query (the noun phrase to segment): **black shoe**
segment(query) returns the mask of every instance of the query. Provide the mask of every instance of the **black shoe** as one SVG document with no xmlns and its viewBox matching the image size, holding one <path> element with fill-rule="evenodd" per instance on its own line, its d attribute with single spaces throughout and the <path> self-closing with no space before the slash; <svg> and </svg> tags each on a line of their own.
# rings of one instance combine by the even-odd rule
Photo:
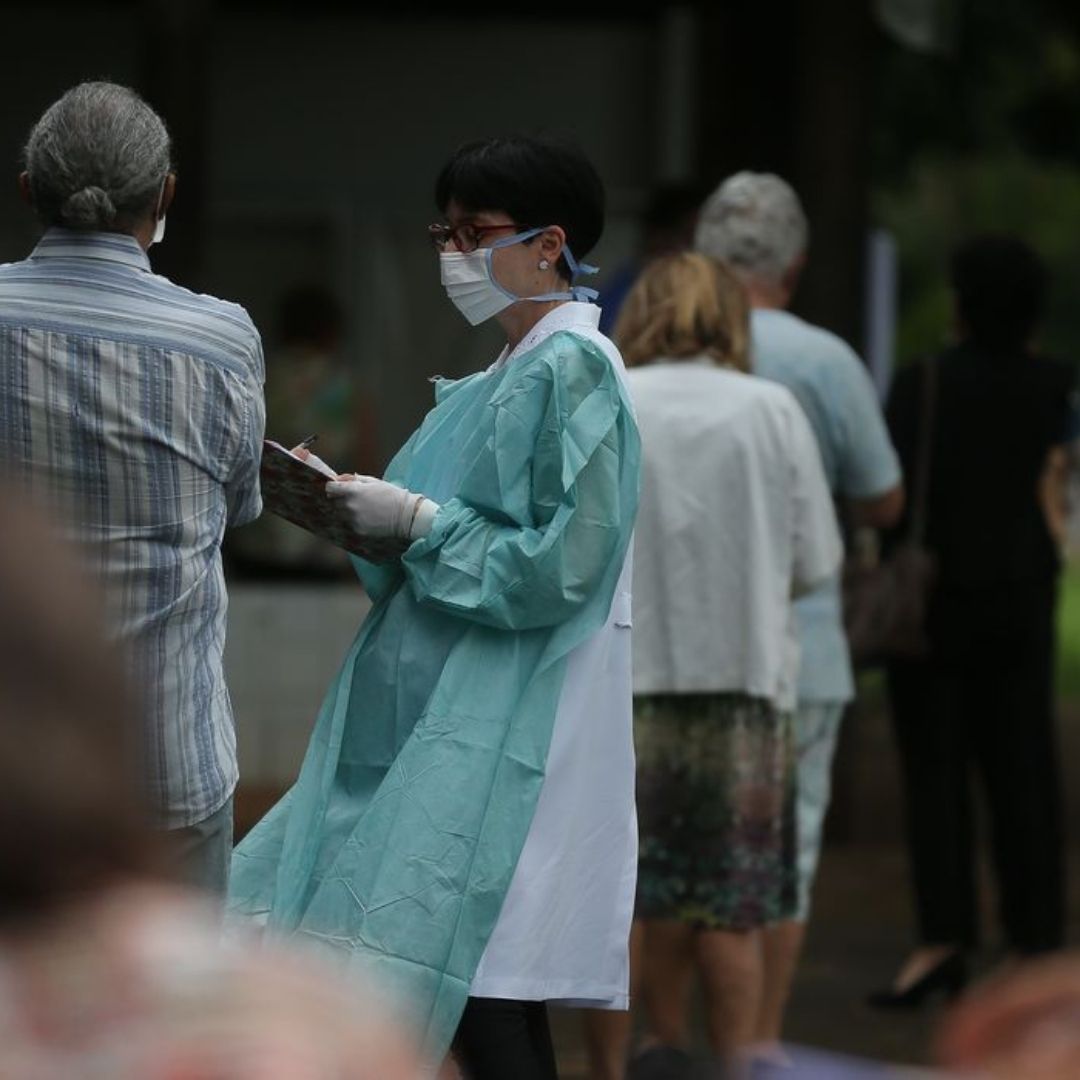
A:
<svg viewBox="0 0 1080 1080">
<path fill-rule="evenodd" d="M 867 996 L 866 1003 L 872 1007 L 880 1009 L 913 1009 L 921 1005 L 926 999 L 940 992 L 950 999 L 957 997 L 968 981 L 967 962 L 962 952 L 953 952 L 918 979 L 902 990 L 890 989 L 877 991 Z"/>
</svg>

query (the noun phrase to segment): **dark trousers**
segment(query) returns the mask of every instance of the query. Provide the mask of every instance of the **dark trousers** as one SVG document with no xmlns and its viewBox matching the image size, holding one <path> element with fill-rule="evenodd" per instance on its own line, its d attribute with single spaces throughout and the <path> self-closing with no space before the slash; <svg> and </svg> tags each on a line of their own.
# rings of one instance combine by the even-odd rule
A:
<svg viewBox="0 0 1080 1080">
<path fill-rule="evenodd" d="M 932 657 L 924 662 L 896 664 L 889 669 L 889 689 L 905 789 L 908 843 L 921 941 L 927 944 L 977 944 L 976 844 L 973 829 L 973 779 L 980 780 L 989 813 L 991 852 L 998 885 L 1000 915 L 1007 946 L 1028 954 L 1060 947 L 1064 934 L 1063 827 L 1052 692 L 1054 654 L 1053 589 L 1033 591 L 1003 610 L 993 597 L 965 598 L 939 605 L 933 622 L 938 636 Z"/>
<path fill-rule="evenodd" d="M 453 1053 L 467 1080 L 557 1080 L 557 1068 L 548 1020 L 546 1004 L 542 1002 L 470 997 L 454 1038 Z"/>
<path fill-rule="evenodd" d="M 163 849 L 169 860 L 169 865 L 180 881 L 223 898 L 227 891 L 234 833 L 234 799 L 232 795 L 221 808 L 207 818 L 191 826 L 164 832 Z"/>
</svg>

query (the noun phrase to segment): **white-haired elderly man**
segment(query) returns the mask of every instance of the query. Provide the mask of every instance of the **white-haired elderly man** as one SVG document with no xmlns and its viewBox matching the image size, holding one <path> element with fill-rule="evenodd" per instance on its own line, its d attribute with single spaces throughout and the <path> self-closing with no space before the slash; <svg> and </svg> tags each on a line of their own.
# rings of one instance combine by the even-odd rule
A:
<svg viewBox="0 0 1080 1080">
<path fill-rule="evenodd" d="M 48 108 L 30 132 L 20 188 L 46 229 L 28 260 L 0 266 L 0 463 L 49 507 L 86 552 L 88 566 L 103 582 L 112 628 L 128 655 L 142 699 L 144 772 L 148 799 L 156 823 L 169 831 L 169 846 L 181 876 L 210 889 L 224 892 L 232 840 L 232 796 L 238 775 L 233 720 L 223 673 L 226 597 L 220 547 L 225 528 L 255 519 L 261 508 L 258 475 L 264 424 L 263 361 L 259 335 L 243 308 L 177 286 L 152 272 L 146 251 L 161 235 L 175 188 L 169 137 L 162 120 L 132 90 L 99 81 L 75 86 Z"/>
<path fill-rule="evenodd" d="M 752 365 L 756 375 L 785 384 L 802 405 L 818 440 L 827 479 L 834 495 L 851 503 L 854 518 L 861 524 L 884 528 L 899 519 L 903 502 L 900 469 L 867 370 L 854 352 L 839 337 L 786 311 L 806 260 L 808 226 L 799 199 L 789 185 L 776 175 L 741 172 L 723 181 L 702 208 L 695 236 L 696 249 L 731 266 L 744 282 L 751 304 Z M 830 788 L 831 766 L 842 715 L 855 690 L 842 619 L 838 579 L 795 604 L 800 633 L 801 663 L 796 724 L 799 756 L 798 779 L 799 904 L 795 920 L 767 929 L 758 1043 L 779 1041 L 786 1000 L 803 939 Z"/>
</svg>

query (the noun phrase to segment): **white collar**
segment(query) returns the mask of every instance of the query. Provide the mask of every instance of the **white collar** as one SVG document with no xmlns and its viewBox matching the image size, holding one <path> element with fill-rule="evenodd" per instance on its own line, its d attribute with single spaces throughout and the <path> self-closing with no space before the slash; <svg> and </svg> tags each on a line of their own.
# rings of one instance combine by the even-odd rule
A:
<svg viewBox="0 0 1080 1080">
<path fill-rule="evenodd" d="M 598 329 L 601 310 L 597 305 L 587 302 L 569 301 L 555 308 L 538 321 L 511 352 L 505 345 L 499 356 L 488 370 L 496 370 L 512 360 L 536 347 L 543 339 L 561 330 L 582 329 L 595 331 Z"/>
</svg>

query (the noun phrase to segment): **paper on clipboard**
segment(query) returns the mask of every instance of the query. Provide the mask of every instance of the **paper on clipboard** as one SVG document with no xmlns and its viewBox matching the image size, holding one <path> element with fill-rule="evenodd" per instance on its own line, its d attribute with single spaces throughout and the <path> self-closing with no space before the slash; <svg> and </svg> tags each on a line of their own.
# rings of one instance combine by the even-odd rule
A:
<svg viewBox="0 0 1080 1080">
<path fill-rule="evenodd" d="M 328 479 L 336 479 L 336 474 L 301 459 L 275 441 L 266 439 L 264 443 L 260 471 L 260 484 L 265 509 L 351 553 L 372 562 L 383 562 L 400 557 L 410 544 L 407 540 L 367 537 L 357 533 L 341 519 L 332 500 L 326 498 L 325 487 Z"/>
</svg>

